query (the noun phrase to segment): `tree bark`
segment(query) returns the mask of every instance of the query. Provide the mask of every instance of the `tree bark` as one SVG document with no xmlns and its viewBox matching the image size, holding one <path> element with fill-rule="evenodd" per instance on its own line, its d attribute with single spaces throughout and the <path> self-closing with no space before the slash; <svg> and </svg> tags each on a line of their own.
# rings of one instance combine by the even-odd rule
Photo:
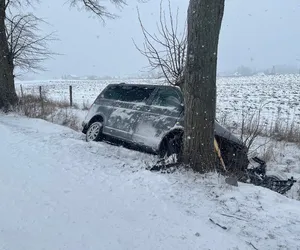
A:
<svg viewBox="0 0 300 250">
<path fill-rule="evenodd" d="M 215 170 L 216 158 L 216 154 L 214 150 L 214 127 L 216 108 L 216 82 L 217 56 L 219 36 L 224 10 L 224 0 L 190 0 L 188 11 L 187 62 L 186 66 L 184 90 L 185 103 L 184 142 L 183 160 L 195 170 L 199 172 L 209 172 Z"/>
<path fill-rule="evenodd" d="M 5 3 L 6 5 L 6 0 L 0 0 L 0 109 L 7 109 L 16 103 L 18 99 L 16 94 L 14 82 L 13 68 L 13 63 L 10 57 L 8 43 L 6 33 L 5 25 L 5 21 L 6 13 L 5 15 L 6 8 Z"/>
</svg>

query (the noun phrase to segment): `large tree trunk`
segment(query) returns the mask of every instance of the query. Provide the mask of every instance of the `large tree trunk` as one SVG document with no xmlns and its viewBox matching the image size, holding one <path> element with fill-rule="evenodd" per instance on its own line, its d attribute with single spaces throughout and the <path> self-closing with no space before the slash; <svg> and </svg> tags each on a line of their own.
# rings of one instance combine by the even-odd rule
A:
<svg viewBox="0 0 300 250">
<path fill-rule="evenodd" d="M 9 55 L 9 49 L 8 44 L 5 27 L 5 0 L 0 0 L 0 109 L 6 109 L 15 104 L 18 99 L 16 94 L 14 82 L 13 67 L 13 63 Z"/>
<path fill-rule="evenodd" d="M 201 172 L 209 172 L 215 170 L 216 158 L 216 154 L 214 150 L 214 126 L 216 107 L 216 81 L 217 59 L 218 43 L 224 9 L 224 0 L 190 0 L 188 11 L 187 63 L 184 88 L 185 106 L 185 119 L 184 146 L 183 159 L 185 163 L 190 165 L 195 170 Z"/>
</svg>

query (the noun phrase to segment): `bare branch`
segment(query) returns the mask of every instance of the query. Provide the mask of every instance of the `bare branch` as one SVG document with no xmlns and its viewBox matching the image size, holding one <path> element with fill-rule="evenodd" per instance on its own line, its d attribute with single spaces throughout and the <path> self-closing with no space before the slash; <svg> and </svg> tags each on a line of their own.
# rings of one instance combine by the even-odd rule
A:
<svg viewBox="0 0 300 250">
<path fill-rule="evenodd" d="M 45 70 L 46 69 L 42 67 L 42 63 L 47 60 L 58 54 L 51 51 L 48 47 L 48 43 L 57 40 L 54 32 L 44 35 L 39 27 L 40 23 L 47 23 L 42 19 L 41 19 L 30 13 L 25 15 L 19 14 L 12 17 L 6 17 L 6 30 L 9 48 L 9 59 L 14 67 L 14 69 L 17 68 L 22 71 L 31 71 L 33 72 Z"/>
<path fill-rule="evenodd" d="M 76 7 L 83 8 L 101 18 L 104 23 L 104 21 L 105 18 L 112 19 L 116 18 L 118 16 L 116 14 L 112 14 L 111 11 L 108 10 L 106 6 L 103 5 L 103 1 L 97 0 L 69 0 L 70 4 L 72 7 Z M 120 8 L 121 7 L 124 5 L 126 5 L 126 1 L 124 0 L 108 0 L 105 2 L 110 2 L 114 4 L 115 6 Z"/>
<path fill-rule="evenodd" d="M 186 37 L 186 24 L 185 26 L 182 35 L 178 35 L 178 8 L 175 17 L 174 17 L 171 6 L 170 0 L 168 0 L 168 19 L 162 5 L 163 0 L 161 0 L 160 7 L 160 17 L 159 22 L 157 25 L 158 34 L 150 34 L 144 26 L 138 9 L 137 8 L 138 18 L 144 39 L 143 47 L 139 47 L 133 40 L 135 46 L 140 53 L 147 58 L 151 70 L 160 69 L 169 84 L 175 85 L 181 87 L 184 81 L 184 72 L 186 57 L 187 42 Z"/>
<path fill-rule="evenodd" d="M 29 6 L 33 7 L 34 5 L 34 3 L 39 3 L 39 0 L 4 0 L 5 2 L 5 10 L 13 8 L 20 8 L 24 7 Z"/>
</svg>

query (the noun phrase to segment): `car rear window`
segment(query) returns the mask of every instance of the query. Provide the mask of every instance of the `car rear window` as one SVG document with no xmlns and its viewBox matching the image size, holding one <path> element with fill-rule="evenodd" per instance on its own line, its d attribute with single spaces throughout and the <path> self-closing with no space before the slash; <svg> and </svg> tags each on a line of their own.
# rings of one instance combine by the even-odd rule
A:
<svg viewBox="0 0 300 250">
<path fill-rule="evenodd" d="M 151 95 L 155 88 L 154 87 L 140 86 L 129 86 L 123 85 L 121 86 L 117 85 L 119 86 L 114 86 L 108 87 L 108 88 L 103 94 L 103 98 L 127 102 L 146 102 L 146 101 L 150 96 Z"/>
</svg>

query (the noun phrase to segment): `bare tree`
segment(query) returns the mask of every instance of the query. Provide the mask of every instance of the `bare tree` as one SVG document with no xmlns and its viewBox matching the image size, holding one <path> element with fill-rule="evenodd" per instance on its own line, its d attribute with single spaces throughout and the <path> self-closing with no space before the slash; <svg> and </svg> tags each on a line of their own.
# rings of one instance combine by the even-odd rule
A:
<svg viewBox="0 0 300 250">
<path fill-rule="evenodd" d="M 0 0 L 0 108 L 8 109 L 12 105 L 16 103 L 18 98 L 17 97 L 14 84 L 13 70 L 13 66 L 11 60 L 9 60 L 9 48 L 7 39 L 6 34 L 6 25 L 5 27 L 6 12 L 8 7 L 12 0 Z"/>
<path fill-rule="evenodd" d="M 11 8 L 19 9 L 24 6 L 33 5 L 34 2 L 38 2 L 40 0 L 0 0 L 0 109 L 7 110 L 11 106 L 15 105 L 17 103 L 18 99 L 15 89 L 14 80 L 14 66 L 12 58 L 10 53 L 9 44 L 7 36 L 7 30 L 6 25 L 8 13 L 10 13 Z"/>
<path fill-rule="evenodd" d="M 50 50 L 48 46 L 49 42 L 53 41 L 57 39 L 54 32 L 42 36 L 42 32 L 40 28 L 40 24 L 46 23 L 44 20 L 37 17 L 34 14 L 30 13 L 25 15 L 19 14 L 12 17 L 6 17 L 6 34 L 8 42 L 9 50 L 9 59 L 14 69 L 17 68 L 21 71 L 26 72 L 31 71 L 33 72 L 45 70 L 42 64 L 45 60 L 52 58 L 52 56 L 57 54 Z"/>
<path fill-rule="evenodd" d="M 219 36 L 224 10 L 224 0 L 190 0 L 188 10 L 188 15 L 187 58 L 185 72 L 184 97 L 185 101 L 184 143 L 184 150 L 183 154 L 184 162 L 189 165 L 195 170 L 201 172 L 207 172 L 215 170 L 216 156 L 214 148 L 214 128 L 216 109 L 216 82 L 217 56 Z"/>
<path fill-rule="evenodd" d="M 162 76 L 166 79 L 169 84 L 182 87 L 184 77 L 184 69 L 186 61 L 186 50 L 187 46 L 186 39 L 186 25 L 180 33 L 178 26 L 178 8 L 175 17 L 171 8 L 171 2 L 168 0 L 168 14 L 164 11 L 162 6 L 163 0 L 160 1 L 160 17 L 158 25 L 157 23 L 158 34 L 151 34 L 144 26 L 138 9 L 138 17 L 144 39 L 143 47 L 139 47 L 134 41 L 136 47 L 142 55 L 146 57 L 149 63 L 151 71 L 159 69 L 162 73 Z"/>
<path fill-rule="evenodd" d="M 35 2 L 39 2 L 39 0 L 0 0 L 0 109 L 7 109 L 11 106 L 16 104 L 18 99 L 16 94 L 14 82 L 14 62 L 12 58 L 7 35 L 6 19 L 10 8 L 21 8 L 27 5 L 31 5 Z M 113 18 L 117 15 L 111 14 L 103 4 L 103 0 L 69 0 L 71 6 L 84 7 L 88 11 L 98 16 L 103 19 L 106 18 Z M 108 0 L 105 2 L 110 2 L 119 7 L 125 4 L 125 0 Z M 44 48 L 40 43 L 40 47 Z M 45 58 L 45 55 L 42 57 Z M 23 65 L 25 65 L 23 61 Z M 28 60 L 27 63 L 28 66 Z"/>
</svg>

